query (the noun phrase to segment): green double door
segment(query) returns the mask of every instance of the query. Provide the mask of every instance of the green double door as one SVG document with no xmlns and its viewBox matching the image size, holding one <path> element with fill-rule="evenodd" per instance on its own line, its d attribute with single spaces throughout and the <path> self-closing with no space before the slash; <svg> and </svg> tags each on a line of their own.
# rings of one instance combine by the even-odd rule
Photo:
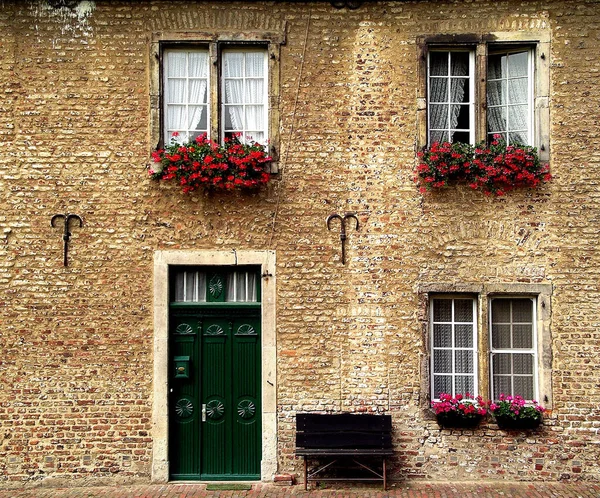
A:
<svg viewBox="0 0 600 498">
<path fill-rule="evenodd" d="M 261 447 L 261 374 L 260 305 L 256 303 L 209 303 L 200 304 L 188 303 L 172 303 L 170 313 L 169 458 L 171 480 L 247 480 L 260 479 Z"/>
</svg>

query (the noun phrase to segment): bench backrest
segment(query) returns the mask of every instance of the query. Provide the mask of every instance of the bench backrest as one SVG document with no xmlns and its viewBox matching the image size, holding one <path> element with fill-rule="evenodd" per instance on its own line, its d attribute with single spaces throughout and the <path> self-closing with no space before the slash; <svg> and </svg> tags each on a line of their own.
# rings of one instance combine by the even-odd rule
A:
<svg viewBox="0 0 600 498">
<path fill-rule="evenodd" d="M 296 415 L 296 448 L 307 448 L 366 449 L 370 448 L 381 449 L 387 449 L 392 448 L 392 440 L 391 436 L 392 424 L 390 415 L 360 414 L 323 414 L 304 413 Z"/>
</svg>

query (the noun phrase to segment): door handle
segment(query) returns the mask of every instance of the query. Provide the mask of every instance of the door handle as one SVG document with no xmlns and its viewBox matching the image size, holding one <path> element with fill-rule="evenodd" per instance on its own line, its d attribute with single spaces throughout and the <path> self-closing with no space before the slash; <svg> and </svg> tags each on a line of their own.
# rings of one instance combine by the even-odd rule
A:
<svg viewBox="0 0 600 498">
<path fill-rule="evenodd" d="M 201 415 L 202 422 L 206 422 L 206 404 L 202 404 Z"/>
</svg>

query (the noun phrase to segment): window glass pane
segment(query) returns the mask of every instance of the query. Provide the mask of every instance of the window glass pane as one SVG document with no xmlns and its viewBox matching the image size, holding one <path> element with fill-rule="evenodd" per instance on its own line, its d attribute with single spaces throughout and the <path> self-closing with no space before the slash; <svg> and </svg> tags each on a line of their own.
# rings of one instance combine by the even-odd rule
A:
<svg viewBox="0 0 600 498">
<path fill-rule="evenodd" d="M 504 374 L 508 375 L 512 374 L 511 353 L 498 353 L 493 355 L 493 367 L 494 375 Z"/>
<path fill-rule="evenodd" d="M 165 94 L 167 103 L 172 104 L 182 104 L 186 103 L 186 80 L 182 79 L 169 79 L 165 90 Z"/>
<path fill-rule="evenodd" d="M 175 301 L 180 302 L 202 302 L 206 301 L 206 276 L 203 272 L 193 271 L 181 271 L 175 274 Z"/>
<path fill-rule="evenodd" d="M 513 374 L 529 375 L 533 375 L 533 354 L 522 354 L 516 353 L 512 355 L 513 357 Z"/>
<path fill-rule="evenodd" d="M 449 135 L 447 131 L 441 130 L 431 130 L 430 133 L 430 143 L 441 142 L 445 142 L 449 141 Z"/>
<path fill-rule="evenodd" d="M 434 373 L 452 373 L 452 350 L 434 350 L 433 354 L 434 358 Z"/>
<path fill-rule="evenodd" d="M 502 78 L 506 73 L 506 56 L 498 54 L 490 54 L 488 57 L 488 69 L 487 73 L 488 81 Z"/>
<path fill-rule="evenodd" d="M 448 116 L 449 106 L 445 104 L 432 104 L 429 106 L 430 130 L 445 129 L 449 129 L 449 121 Z"/>
<path fill-rule="evenodd" d="M 533 400 L 534 396 L 534 389 L 533 376 L 518 376 L 513 379 L 514 390 L 513 395 L 518 395 L 522 396 L 526 400 Z"/>
<path fill-rule="evenodd" d="M 501 80 L 502 81 L 492 81 L 488 83 L 487 91 L 488 90 L 487 96 L 488 102 L 488 106 L 502 105 L 506 104 L 506 82 Z"/>
<path fill-rule="evenodd" d="M 451 105 L 451 120 L 452 118 L 451 128 L 462 130 L 468 130 L 470 126 L 470 105 Z"/>
<path fill-rule="evenodd" d="M 500 325 L 496 324 L 492 324 L 492 347 L 495 349 L 504 349 L 511 348 L 511 326 L 508 324 Z"/>
<path fill-rule="evenodd" d="M 169 51 L 165 53 L 165 58 L 167 69 L 166 73 L 168 77 L 185 77 L 187 69 L 187 53 L 184 51 Z"/>
<path fill-rule="evenodd" d="M 510 376 L 497 376 L 495 375 L 493 379 L 493 399 L 498 400 L 499 396 L 503 393 L 508 395 L 512 393 L 512 385 Z"/>
<path fill-rule="evenodd" d="M 451 76 L 469 76 L 469 52 L 451 52 Z"/>
<path fill-rule="evenodd" d="M 208 78 L 208 52 L 189 52 L 189 76 L 196 78 Z"/>
<path fill-rule="evenodd" d="M 245 103 L 250 104 L 262 104 L 264 100 L 264 80 L 262 79 L 259 80 L 255 79 L 250 79 L 246 81 L 246 88 Z"/>
<path fill-rule="evenodd" d="M 188 126 L 188 130 L 206 130 L 206 106 L 188 106 L 188 120 L 189 118 Z"/>
<path fill-rule="evenodd" d="M 474 386 L 474 380 L 473 376 L 457 376 L 455 380 L 455 394 L 465 394 L 467 393 L 474 394 L 475 389 Z"/>
<path fill-rule="evenodd" d="M 244 75 L 244 54 L 240 52 L 223 52 L 223 73 L 225 78 L 242 78 Z"/>
<path fill-rule="evenodd" d="M 455 373 L 473 373 L 474 364 L 473 363 L 473 352 L 469 350 L 456 350 L 455 353 Z"/>
<path fill-rule="evenodd" d="M 175 301 L 180 302 L 184 301 L 185 297 L 185 284 L 184 277 L 185 277 L 184 273 L 177 273 L 175 277 Z"/>
<path fill-rule="evenodd" d="M 167 122 L 167 126 L 169 130 L 174 131 L 185 130 L 186 107 L 181 105 L 170 105 L 166 108 L 168 109 Z M 170 140 L 171 136 L 165 137 L 166 141 Z"/>
<path fill-rule="evenodd" d="M 464 78 L 453 78 L 451 81 L 451 89 L 450 96 L 451 102 L 456 103 L 469 103 L 469 86 L 468 84 L 469 80 Z"/>
<path fill-rule="evenodd" d="M 526 130 L 528 123 L 528 106 L 517 105 L 513 106 L 508 106 L 508 127 L 509 131 L 518 130 Z"/>
<path fill-rule="evenodd" d="M 507 90 L 508 103 L 513 104 L 528 104 L 528 82 L 527 78 L 521 78 L 517 79 L 512 79 L 507 82 L 508 87 Z"/>
<path fill-rule="evenodd" d="M 512 304 L 513 322 L 518 323 L 532 323 L 533 319 L 533 301 L 530 299 L 513 299 Z"/>
<path fill-rule="evenodd" d="M 432 76 L 446 76 L 449 74 L 448 69 L 448 52 L 429 52 L 429 74 Z"/>
<path fill-rule="evenodd" d="M 452 347 L 452 324 L 433 324 L 433 343 L 434 347 Z"/>
<path fill-rule="evenodd" d="M 454 313 L 455 311 L 454 320 L 456 322 L 473 322 L 473 299 L 454 299 Z"/>
<path fill-rule="evenodd" d="M 448 102 L 448 79 L 444 78 L 430 78 L 430 87 L 429 102 Z"/>
<path fill-rule="evenodd" d="M 512 347 L 515 348 L 525 349 L 529 349 L 533 348 L 533 344 L 532 325 L 513 325 L 513 342 Z"/>
<path fill-rule="evenodd" d="M 225 89 L 224 102 L 227 104 L 240 104 L 244 103 L 244 84 L 243 80 L 225 80 Z"/>
<path fill-rule="evenodd" d="M 452 299 L 433 299 L 433 318 L 434 322 L 452 322 Z"/>
<path fill-rule="evenodd" d="M 510 304 L 511 300 L 507 299 L 493 299 L 492 302 L 492 323 L 510 323 L 511 319 Z"/>
<path fill-rule="evenodd" d="M 246 77 L 264 77 L 265 69 L 265 52 L 248 52 L 246 55 Z"/>
<path fill-rule="evenodd" d="M 207 102 L 208 91 L 207 90 L 207 84 L 205 80 L 190 80 L 189 83 L 189 92 L 188 92 L 190 104 L 206 104 Z"/>
<path fill-rule="evenodd" d="M 245 107 L 246 124 L 245 129 L 248 130 L 255 130 L 262 129 L 264 125 L 264 106 L 249 105 Z"/>
<path fill-rule="evenodd" d="M 507 143 L 511 145 L 519 145 L 528 144 L 528 133 L 524 131 L 520 132 L 512 132 L 508 134 L 508 141 Z"/>
<path fill-rule="evenodd" d="M 488 110 L 488 133 L 496 133 L 505 132 L 507 128 L 506 113 L 506 107 L 489 107 Z"/>
<path fill-rule="evenodd" d="M 473 347 L 473 325 L 457 324 L 455 327 L 455 347 Z"/>
<path fill-rule="evenodd" d="M 470 132 L 466 131 L 454 131 L 450 133 L 450 142 L 465 143 L 470 143 L 471 139 L 470 138 Z"/>
<path fill-rule="evenodd" d="M 257 302 L 257 275 L 253 272 L 245 272 L 232 272 L 227 277 L 226 301 L 231 302 Z"/>
<path fill-rule="evenodd" d="M 513 78 L 513 77 L 526 76 L 528 75 L 528 51 L 523 52 L 515 53 L 508 55 L 508 77 Z"/>
<path fill-rule="evenodd" d="M 448 393 L 452 394 L 452 376 L 443 376 L 435 375 L 433 381 L 433 395 L 434 399 L 439 399 L 440 394 L 444 393 Z"/>
</svg>

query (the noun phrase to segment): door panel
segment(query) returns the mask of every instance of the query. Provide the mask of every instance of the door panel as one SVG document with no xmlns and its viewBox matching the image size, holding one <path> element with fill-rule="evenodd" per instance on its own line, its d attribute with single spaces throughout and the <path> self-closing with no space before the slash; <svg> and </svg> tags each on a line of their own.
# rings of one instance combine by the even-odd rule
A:
<svg viewBox="0 0 600 498">
<path fill-rule="evenodd" d="M 171 390 L 171 426 L 169 446 L 171 479 L 231 480 L 260 479 L 261 443 L 261 394 L 260 390 L 261 372 L 260 306 L 254 308 L 229 306 L 227 311 L 208 306 L 193 308 L 188 306 L 183 310 L 172 309 L 171 341 L 172 375 L 169 381 Z M 176 377 L 178 366 L 190 356 L 189 379 Z M 189 316 L 177 316 L 181 313 Z"/>
<path fill-rule="evenodd" d="M 197 354 L 198 344 L 198 320 L 190 317 L 175 318 L 174 329 L 171 340 L 171 359 L 169 371 L 169 380 L 172 390 L 170 398 L 170 441 L 176 442 L 179 449 L 171 454 L 171 465 L 181 474 L 194 474 L 197 470 L 200 459 L 200 453 L 194 442 L 200 439 L 201 424 L 199 423 L 201 412 L 198 387 L 195 378 L 198 374 L 197 369 L 199 365 Z M 177 369 L 186 364 L 175 360 L 188 357 L 187 367 L 187 377 L 180 374 Z"/>
</svg>

